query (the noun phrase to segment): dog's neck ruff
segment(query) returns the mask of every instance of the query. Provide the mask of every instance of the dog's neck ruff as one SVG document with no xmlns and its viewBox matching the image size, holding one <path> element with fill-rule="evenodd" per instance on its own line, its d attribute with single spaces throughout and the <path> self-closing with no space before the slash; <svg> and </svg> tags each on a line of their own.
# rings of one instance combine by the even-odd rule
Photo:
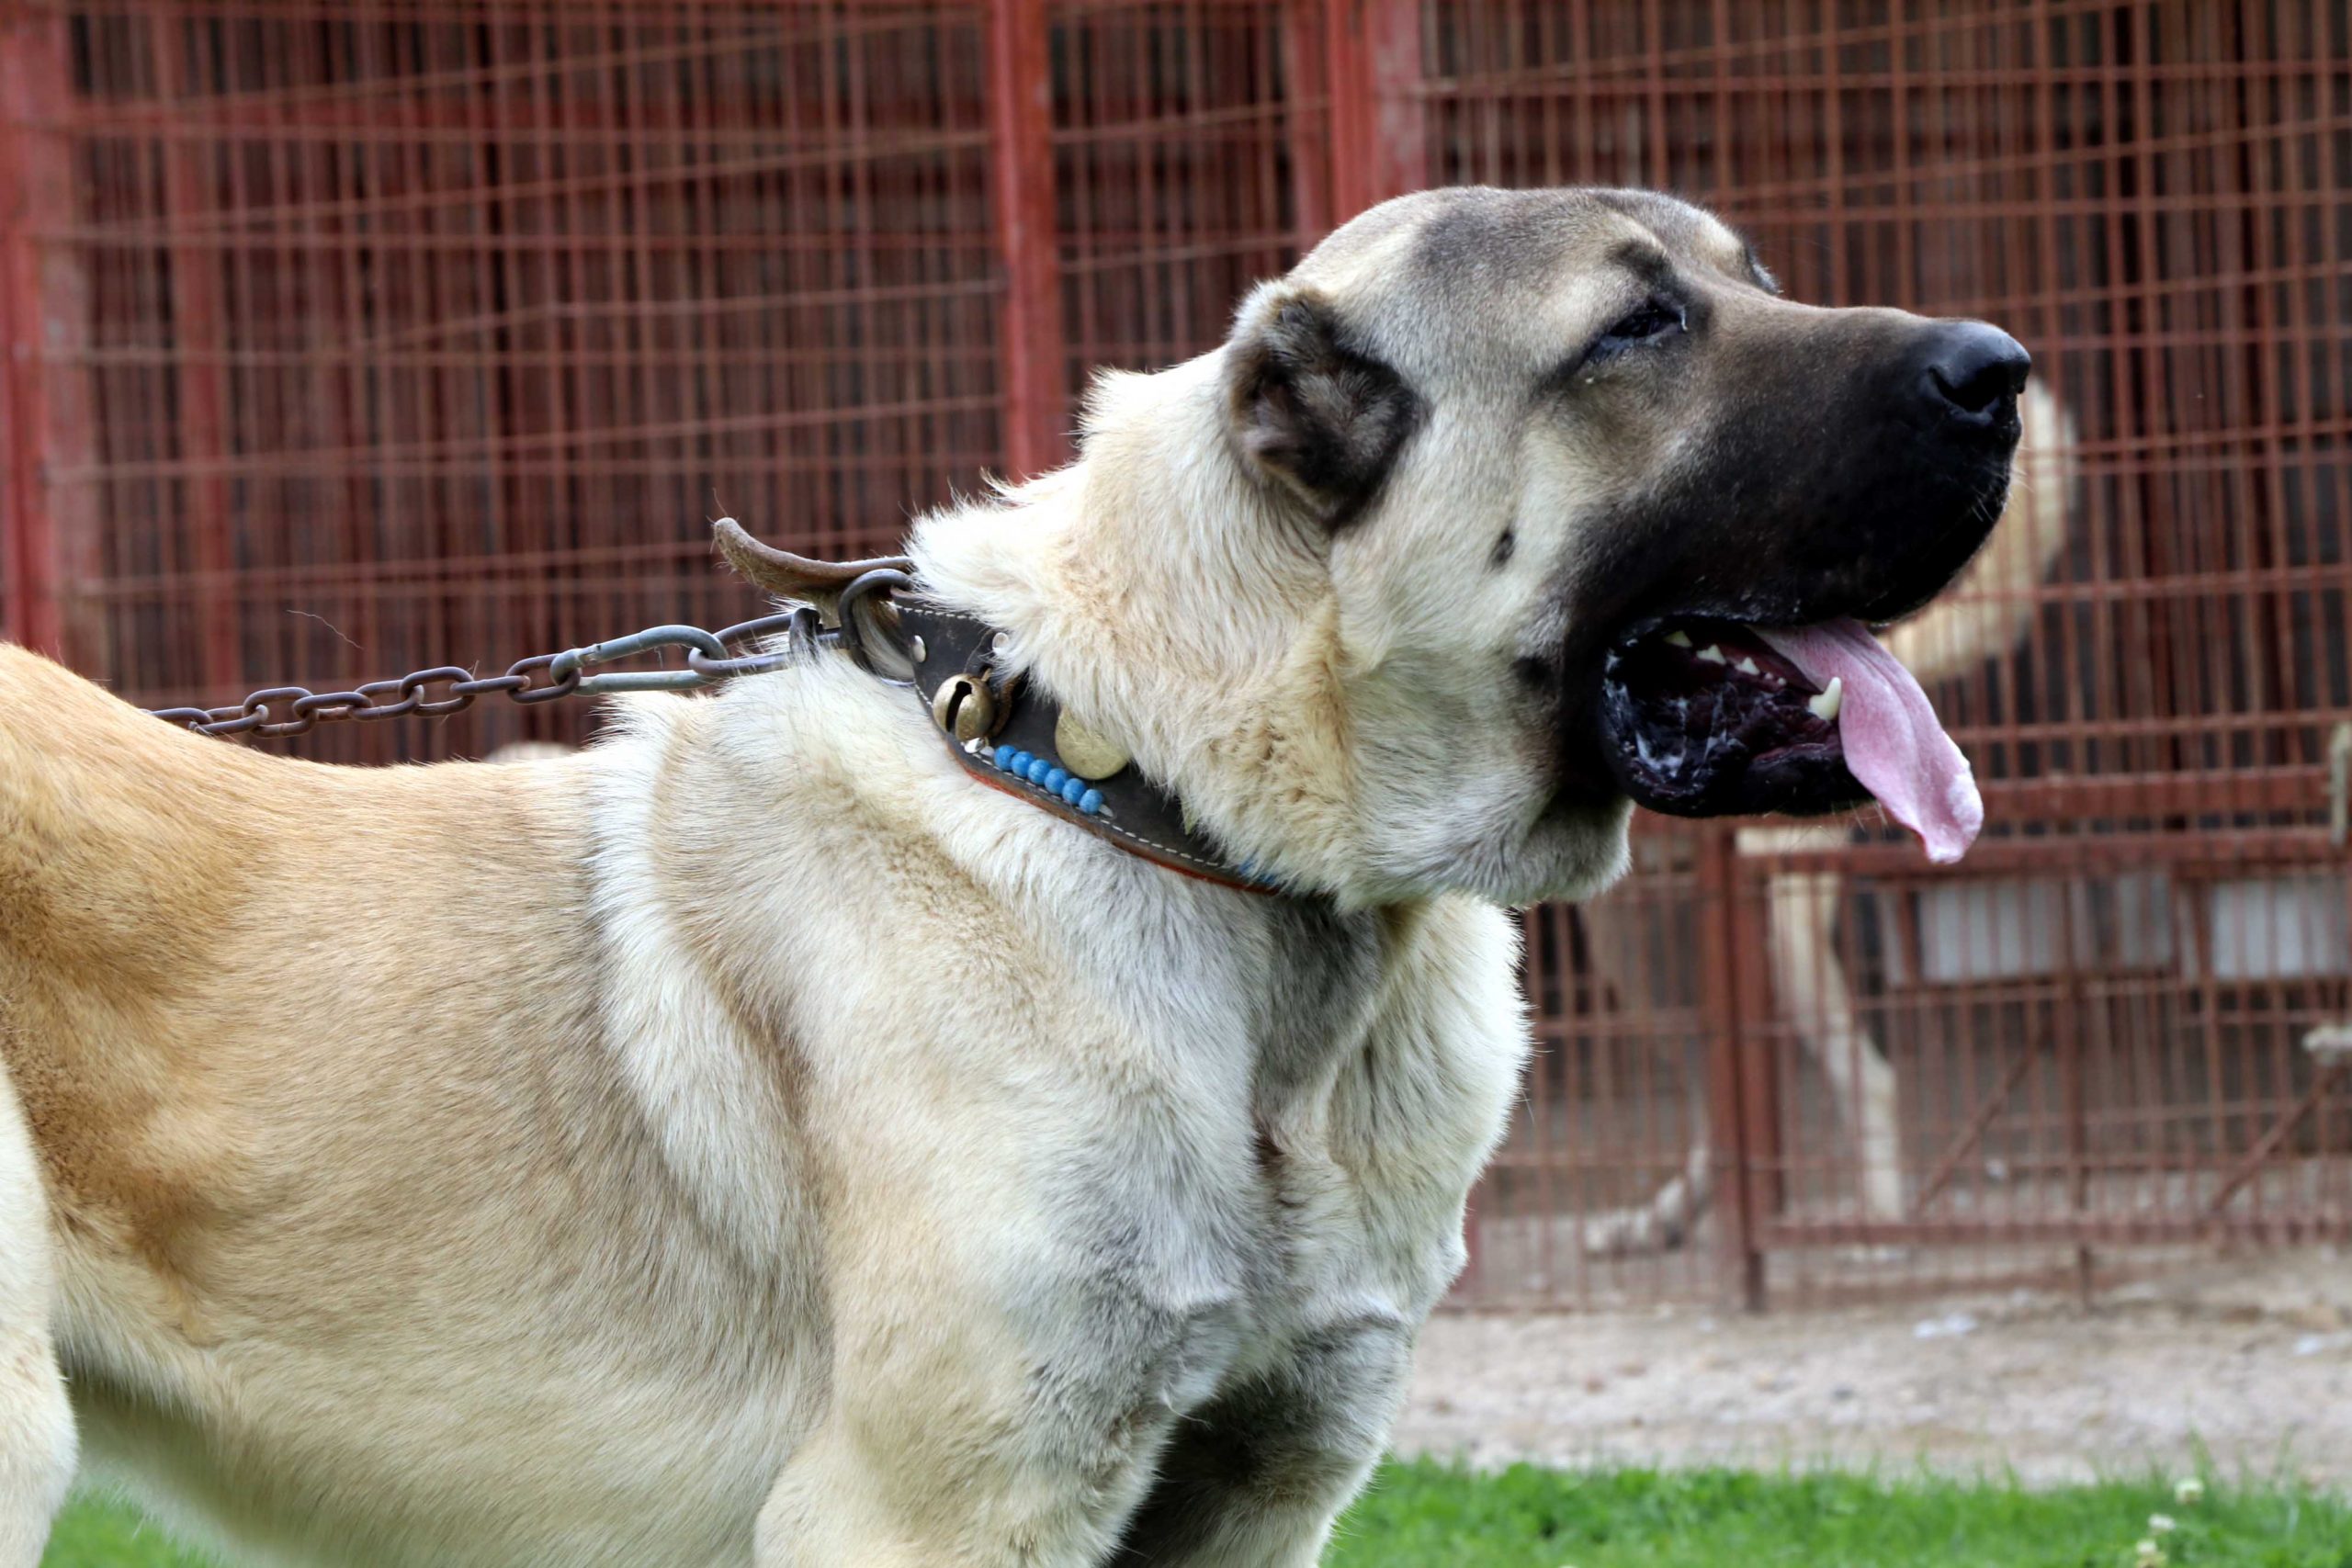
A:
<svg viewBox="0 0 2352 1568">
<path fill-rule="evenodd" d="M 996 668 L 1007 634 L 977 616 L 909 596 L 895 604 L 899 637 L 912 661 L 914 689 L 956 760 L 978 780 L 1074 824 L 1128 852 L 1183 874 L 1263 895 L 1283 891 L 1273 879 L 1232 857 L 1191 825 L 1181 802 L 1148 778 L 1114 744 L 1077 726 L 1040 685 Z"/>
</svg>

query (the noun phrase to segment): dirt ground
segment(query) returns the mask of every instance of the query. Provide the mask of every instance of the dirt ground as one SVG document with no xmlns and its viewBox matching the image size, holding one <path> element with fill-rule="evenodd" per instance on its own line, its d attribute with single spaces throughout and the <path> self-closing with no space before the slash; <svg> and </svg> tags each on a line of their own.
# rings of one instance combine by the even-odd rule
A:
<svg viewBox="0 0 2352 1568">
<path fill-rule="evenodd" d="M 2332 1489 L 2352 1489 L 2352 1255 L 2320 1248 L 2199 1265 L 2105 1291 L 2092 1308 L 2058 1295 L 2023 1292 L 1752 1317 L 1686 1307 L 1538 1316 L 1445 1315 L 1426 1330 L 1412 1398 L 1396 1434 L 1400 1452 L 1463 1457 L 1481 1465 L 1526 1459 L 1562 1466 L 1613 1461 L 1917 1465 L 1969 1474 L 2011 1470 L 2031 1484 L 2159 1468 L 2172 1473 L 2195 1468 L 2201 1449 L 2222 1473 L 2297 1474 Z"/>
</svg>

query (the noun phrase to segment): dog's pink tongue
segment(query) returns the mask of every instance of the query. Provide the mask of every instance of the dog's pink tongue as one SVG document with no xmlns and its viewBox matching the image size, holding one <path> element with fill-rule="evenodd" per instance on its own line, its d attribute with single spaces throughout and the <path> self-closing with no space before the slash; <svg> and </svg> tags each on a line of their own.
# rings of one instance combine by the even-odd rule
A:
<svg viewBox="0 0 2352 1568">
<path fill-rule="evenodd" d="M 1894 819 L 1920 836 L 1931 862 L 1948 863 L 1960 860 L 1983 825 L 1983 807 L 1971 765 L 1940 725 L 1924 691 L 1909 671 L 1856 619 L 1845 617 L 1808 626 L 1755 630 L 1818 686 L 1838 678 L 1843 683 L 1838 722 L 1847 768 Z"/>
</svg>

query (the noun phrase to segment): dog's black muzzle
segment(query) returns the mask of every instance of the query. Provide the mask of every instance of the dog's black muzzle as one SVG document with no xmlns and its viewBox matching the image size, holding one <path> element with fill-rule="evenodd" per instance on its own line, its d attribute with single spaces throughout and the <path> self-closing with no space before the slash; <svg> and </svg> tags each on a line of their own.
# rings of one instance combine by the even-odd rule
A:
<svg viewBox="0 0 2352 1568">
<path fill-rule="evenodd" d="M 1686 813 L 1828 809 L 1859 797 L 1827 728 L 1809 716 L 1804 688 L 1776 678 L 1768 650 L 1739 644 L 1740 627 L 1798 627 L 1850 617 L 1879 626 L 1912 613 L 1946 588 L 1982 545 L 2005 508 L 2030 355 L 2010 335 L 1983 322 L 1931 320 L 1889 310 L 1819 310 L 1774 305 L 1725 334 L 1690 415 L 1706 434 L 1695 456 L 1605 527 L 1615 558 L 1589 577 L 1573 625 L 1584 628 L 1563 670 L 1562 716 L 1574 776 L 1589 734 L 1613 765 L 1613 785 L 1652 807 Z M 1652 769 L 1642 759 L 1661 749 L 1706 764 Z M 1715 679 L 1722 667 L 1696 655 L 1724 651 L 1733 677 Z M 1655 634 L 1679 626 L 1682 635 L 1666 645 Z"/>
</svg>

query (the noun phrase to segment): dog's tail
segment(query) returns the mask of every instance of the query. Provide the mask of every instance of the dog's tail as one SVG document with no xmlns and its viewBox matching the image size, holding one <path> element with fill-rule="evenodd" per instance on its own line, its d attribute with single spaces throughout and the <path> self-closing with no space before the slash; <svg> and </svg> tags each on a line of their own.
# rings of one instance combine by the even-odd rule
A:
<svg viewBox="0 0 2352 1568">
<path fill-rule="evenodd" d="M 1713 1197 L 1715 1166 L 1711 1149 L 1702 1142 L 1690 1148 L 1681 1172 L 1665 1183 L 1647 1202 L 1584 1218 L 1581 1248 L 1589 1258 L 1618 1258 L 1667 1251 L 1682 1246 Z"/>
<path fill-rule="evenodd" d="M 1923 612 L 1887 633 L 1887 646 L 1924 685 L 1958 674 L 2016 647 L 2029 631 L 2038 605 L 2037 588 L 2048 575 L 2067 537 L 2071 493 L 2077 478 L 2077 434 L 2075 423 L 2054 396 L 2038 383 L 2030 383 L 2020 401 L 2021 434 L 2007 509 L 1987 543 L 1951 587 Z"/>
</svg>

